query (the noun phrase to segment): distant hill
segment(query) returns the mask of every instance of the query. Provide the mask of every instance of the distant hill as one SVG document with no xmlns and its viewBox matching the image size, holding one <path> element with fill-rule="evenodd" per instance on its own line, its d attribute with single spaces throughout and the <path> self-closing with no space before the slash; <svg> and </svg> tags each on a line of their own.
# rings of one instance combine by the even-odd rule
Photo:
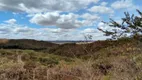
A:
<svg viewBox="0 0 142 80">
<path fill-rule="evenodd" d="M 139 41 L 139 40 L 131 38 L 125 38 L 127 39 L 123 38 L 125 39 L 116 40 L 112 40 L 98 41 L 93 42 L 89 43 L 87 41 L 87 44 L 78 44 L 81 42 L 77 41 L 74 41 L 62 44 L 54 44 L 57 42 L 50 41 L 51 42 L 45 41 L 41 41 L 26 39 L 21 39 L 17 40 L 11 39 L 10 40 L 6 39 L 0 39 L 0 48 L 3 49 L 19 49 L 26 50 L 24 49 L 30 50 L 34 50 L 42 52 L 47 53 L 63 56 L 70 57 L 74 57 L 74 56 L 78 57 L 83 56 L 87 56 L 85 55 L 89 56 L 96 53 L 97 52 L 99 52 L 101 50 L 110 47 L 108 48 L 121 47 L 123 45 L 127 44 L 131 44 L 134 46 L 136 46 L 132 44 L 133 43 L 138 43 Z M 59 42 L 64 42 L 65 41 L 61 41 Z M 56 41 L 58 42 L 60 41 Z"/>
<path fill-rule="evenodd" d="M 58 45 L 50 42 L 44 41 L 39 41 L 27 39 L 8 39 L 10 40 L 6 39 L 0 39 L 0 48 L 7 49 L 25 49 L 38 50 L 49 49 L 49 48 L 57 46 Z"/>
<path fill-rule="evenodd" d="M 44 41 L 26 40 L 5 40 L 7 39 L 0 40 L 1 47 L 4 48 L 12 48 L 10 49 L 0 49 L 0 80 L 97 80 L 95 79 L 102 80 L 142 80 L 142 39 L 128 38 L 121 38 L 123 39 L 113 40 L 97 41 L 92 43 L 86 44 L 79 44 L 71 43 L 63 44 L 59 45 Z M 41 49 L 40 51 L 32 50 L 22 50 L 25 49 Z M 43 52 L 46 51 L 48 52 Z"/>
<path fill-rule="evenodd" d="M 49 52 L 50 53 L 52 53 L 58 55 L 70 57 L 75 57 L 73 56 L 79 57 L 84 55 L 88 55 L 88 56 L 97 53 L 95 52 L 99 52 L 101 50 L 110 47 L 108 48 L 122 47 L 120 46 L 130 44 L 134 46 L 137 45 L 138 41 L 139 43 L 139 40 L 131 38 L 123 38 L 125 39 L 113 40 L 97 41 L 90 43 L 84 44 L 72 43 L 68 43 L 60 45 L 56 47 L 50 49 Z"/>
<path fill-rule="evenodd" d="M 60 40 L 62 41 L 58 40 L 54 40 L 56 41 L 48 41 L 56 44 L 62 44 L 71 43 L 75 43 L 80 44 L 88 42 L 95 42 L 93 41 L 89 40 L 91 41 L 79 40 Z"/>
</svg>

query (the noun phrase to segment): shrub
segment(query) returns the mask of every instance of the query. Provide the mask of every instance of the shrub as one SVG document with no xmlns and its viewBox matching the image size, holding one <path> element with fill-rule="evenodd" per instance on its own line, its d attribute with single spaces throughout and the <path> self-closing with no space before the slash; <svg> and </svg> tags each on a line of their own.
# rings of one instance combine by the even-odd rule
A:
<svg viewBox="0 0 142 80">
<path fill-rule="evenodd" d="M 59 64 L 59 61 L 55 59 L 43 57 L 44 58 L 39 58 L 40 63 L 46 66 L 53 67 L 55 65 Z"/>
</svg>

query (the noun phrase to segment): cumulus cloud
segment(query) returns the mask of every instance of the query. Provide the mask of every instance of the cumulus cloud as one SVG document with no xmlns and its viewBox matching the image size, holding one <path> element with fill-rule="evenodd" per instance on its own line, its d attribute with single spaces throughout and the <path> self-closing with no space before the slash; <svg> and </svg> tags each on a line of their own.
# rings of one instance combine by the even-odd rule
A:
<svg viewBox="0 0 142 80">
<path fill-rule="evenodd" d="M 96 22 L 100 20 L 102 18 L 100 16 L 96 14 L 85 13 L 81 15 L 80 14 L 80 18 L 83 18 L 84 20 L 84 25 L 89 26 L 93 26 L 97 23 Z"/>
<path fill-rule="evenodd" d="M 50 12 L 46 13 L 43 13 L 45 14 L 39 13 L 40 14 L 35 14 L 30 21 L 32 23 L 38 24 L 44 26 L 54 26 L 56 22 L 60 16 L 58 12 Z"/>
<path fill-rule="evenodd" d="M 80 17 L 85 19 L 88 20 L 92 21 L 95 20 L 93 21 L 100 19 L 100 16 L 96 14 L 92 14 L 86 13 L 80 16 Z"/>
<path fill-rule="evenodd" d="M 92 28 L 87 28 L 83 30 L 82 33 L 95 33 L 100 32 L 96 29 Z"/>
<path fill-rule="evenodd" d="M 33 15 L 33 16 L 30 21 L 32 23 L 43 26 L 55 26 L 59 28 L 66 29 L 73 29 L 81 27 L 87 25 L 87 26 L 89 25 L 94 21 L 99 19 L 101 18 L 97 15 L 92 15 L 88 13 L 82 15 L 72 14 L 74 13 L 65 14 L 61 14 L 58 12 L 48 12 L 46 13 L 42 13 Z M 78 20 L 78 18 L 82 18 L 85 20 Z"/>
<path fill-rule="evenodd" d="M 93 40 L 101 40 L 106 38 L 102 35 L 102 32 L 100 32 L 96 29 L 92 28 L 87 28 L 83 30 L 69 29 L 53 28 L 38 28 L 40 29 L 34 28 L 29 28 L 31 27 L 15 24 L 0 24 L 1 28 L 0 26 L 0 38 L 3 38 L 18 39 L 24 38 L 29 39 L 44 40 L 84 40 L 84 38 L 83 33 L 92 35 L 93 36 Z"/>
<path fill-rule="evenodd" d="M 76 15 L 71 13 L 70 13 L 66 15 L 65 14 L 61 15 L 57 12 L 49 12 L 47 13 L 41 14 L 37 14 L 29 21 L 32 23 L 33 23 L 44 26 L 56 26 L 60 28 L 66 29 L 70 29 L 80 27 L 81 26 L 83 22 L 78 20 L 76 20 Z"/>
<path fill-rule="evenodd" d="M 3 34 L 28 34 L 34 31 L 34 29 L 30 28 L 30 27 L 16 24 L 16 20 L 14 19 L 10 19 L 6 21 L 4 21 L 5 23 L 6 24 L 2 24 L 1 22 L 0 27 L 1 25 L 0 29 L 0 33 Z"/>
<path fill-rule="evenodd" d="M 103 30 L 106 31 L 112 31 L 114 29 L 118 29 L 120 28 L 110 27 L 109 25 L 102 22 L 98 23 L 98 28 Z"/>
<path fill-rule="evenodd" d="M 102 31 L 107 31 L 116 32 L 114 31 L 120 32 L 119 34 L 118 32 L 119 36 L 121 33 L 122 31 L 123 33 L 123 29 L 116 27 L 112 27 L 107 24 L 101 22 L 98 24 L 98 28 L 104 30 Z M 117 22 L 121 24 L 122 23 L 118 20 L 119 21 L 115 21 Z"/>
<path fill-rule="evenodd" d="M 135 8 L 137 7 L 133 4 L 133 0 L 118 0 L 114 2 L 111 4 L 111 6 L 112 8 L 117 9 L 128 9 L 131 8 L 129 9 Z"/>
<path fill-rule="evenodd" d="M 105 6 L 109 3 L 106 2 L 102 2 L 101 5 L 103 6 Z"/>
<path fill-rule="evenodd" d="M 109 27 L 108 25 L 103 23 L 104 22 L 100 22 L 99 24 L 98 22 L 98 28 L 104 30 L 109 30 L 110 29 L 110 25 Z"/>
<path fill-rule="evenodd" d="M 27 27 L 17 27 L 13 30 L 15 34 L 21 34 L 19 33 L 25 34 L 29 34 L 34 32 L 34 29 Z"/>
<path fill-rule="evenodd" d="M 39 1 L 31 0 L 0 0 L 0 10 L 4 10 L 16 12 L 25 12 L 29 13 L 38 12 L 53 11 L 68 11 L 77 10 L 83 8 L 84 8 L 91 3 L 96 3 L 100 0 L 37 0 Z"/>
<path fill-rule="evenodd" d="M 15 24 L 0 24 L 1 28 L 0 26 L 0 32 L 2 32 L 6 34 L 20 34 L 20 33 L 24 34 L 30 32 L 34 31 L 33 30 L 32 28 L 26 26 Z"/>
<path fill-rule="evenodd" d="M 17 20 L 15 19 L 10 19 L 6 21 L 3 21 L 9 24 L 13 24 L 17 22 Z"/>
<path fill-rule="evenodd" d="M 46 32 L 55 33 L 60 34 L 72 31 L 75 29 L 68 29 L 56 28 L 42 28 L 40 29 Z"/>
<path fill-rule="evenodd" d="M 110 9 L 112 8 L 105 6 L 108 4 L 106 3 L 102 3 L 102 4 L 98 6 L 94 6 L 89 9 L 88 10 L 95 13 L 99 13 L 106 14 L 110 14 L 114 13 L 113 9 Z"/>
<path fill-rule="evenodd" d="M 110 37 L 104 36 L 104 33 L 95 28 L 87 28 L 83 30 L 82 30 L 80 35 L 82 35 L 82 38 L 80 39 L 85 39 L 84 36 L 87 35 L 92 35 L 92 40 L 104 40 Z"/>
<path fill-rule="evenodd" d="M 10 29 L 4 27 L 0 27 L 0 34 L 6 34 L 10 32 Z"/>
<path fill-rule="evenodd" d="M 113 10 L 122 9 L 132 9 L 138 7 L 136 6 L 135 6 L 132 0 L 118 0 L 111 3 L 108 3 L 111 1 L 106 2 L 100 1 L 102 2 L 98 2 L 101 0 L 36 0 L 38 1 L 32 0 L 0 0 L 0 11 L 8 11 L 13 12 L 14 17 L 19 18 L 22 12 L 25 14 L 21 16 L 28 16 L 28 18 L 24 17 L 25 20 L 29 20 L 31 22 L 29 23 L 26 22 L 28 26 L 30 23 L 35 24 L 40 26 L 37 28 L 33 26 L 34 27 L 19 25 L 21 24 L 16 24 L 17 20 L 13 19 L 10 19 L 6 21 L 3 22 L 5 23 L 0 23 L 0 38 L 1 36 L 5 37 L 6 36 L 10 38 L 26 38 L 44 40 L 74 40 L 72 39 L 77 40 L 84 39 L 84 37 L 82 33 L 89 34 L 94 36 L 93 39 L 96 40 L 100 39 L 104 39 L 107 38 L 103 36 L 103 33 L 98 30 L 94 28 L 91 27 L 93 26 L 98 27 L 104 30 L 108 30 L 112 29 L 107 25 L 98 21 L 102 20 L 104 16 L 106 22 L 106 20 L 107 20 L 105 16 L 101 14 L 105 14 L 116 15 Z M 92 6 L 91 8 L 89 7 Z"/>
</svg>

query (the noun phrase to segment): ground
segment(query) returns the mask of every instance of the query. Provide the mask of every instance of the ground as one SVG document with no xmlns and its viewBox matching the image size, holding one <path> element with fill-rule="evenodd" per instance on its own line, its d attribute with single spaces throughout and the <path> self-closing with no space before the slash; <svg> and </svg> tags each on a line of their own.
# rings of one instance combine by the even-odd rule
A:
<svg viewBox="0 0 142 80">
<path fill-rule="evenodd" d="M 84 44 L 80 45 L 76 44 L 67 44 L 59 45 L 58 47 L 50 48 L 52 49 L 47 51 L 43 50 L 37 51 L 38 50 L 8 49 L 0 49 L 0 80 L 141 80 L 142 78 L 142 43 L 140 40 L 134 39 L 129 39 L 125 38 L 127 39 L 122 39 L 115 41 L 100 41 L 88 44 Z M 71 48 L 69 49 L 66 48 Z"/>
</svg>

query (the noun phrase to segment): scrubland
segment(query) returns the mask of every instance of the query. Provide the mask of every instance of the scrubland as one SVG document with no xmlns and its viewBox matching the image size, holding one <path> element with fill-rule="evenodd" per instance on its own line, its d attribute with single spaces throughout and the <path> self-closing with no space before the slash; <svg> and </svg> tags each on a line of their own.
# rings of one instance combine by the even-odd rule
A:
<svg viewBox="0 0 142 80">
<path fill-rule="evenodd" d="M 16 47 L 11 49 L 7 47 L 3 48 L 1 46 L 0 53 L 0 80 L 142 80 L 142 40 L 140 39 L 127 38 L 123 38 L 118 40 L 113 41 L 111 40 L 101 41 L 97 41 L 92 43 L 86 44 L 68 44 L 56 45 L 49 48 L 51 49 L 47 49 L 43 47 L 39 49 L 28 48 L 26 48 L 25 49 L 26 45 L 24 45 L 24 49 Z M 3 41 L 3 45 L 7 43 L 7 42 Z"/>
</svg>

